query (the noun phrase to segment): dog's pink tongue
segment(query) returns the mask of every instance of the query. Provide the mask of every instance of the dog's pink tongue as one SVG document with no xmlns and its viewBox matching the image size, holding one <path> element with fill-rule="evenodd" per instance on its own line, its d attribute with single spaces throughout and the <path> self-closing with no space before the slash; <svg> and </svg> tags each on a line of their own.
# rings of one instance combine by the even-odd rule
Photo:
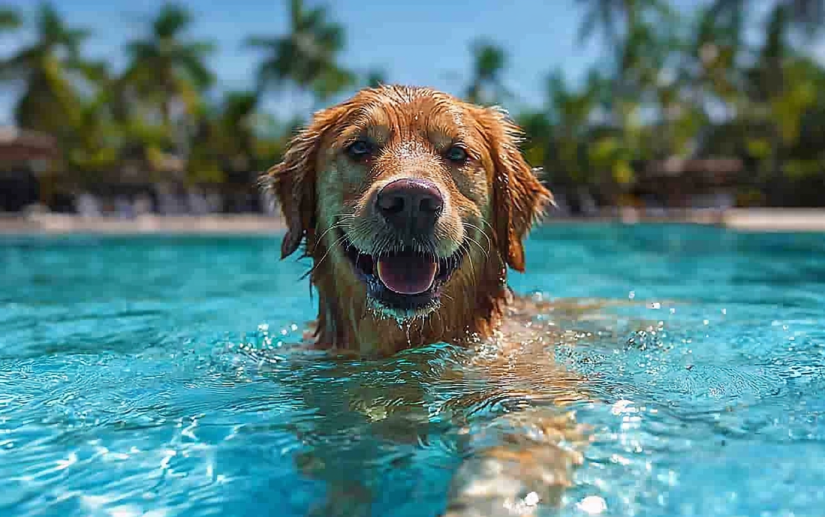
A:
<svg viewBox="0 0 825 517">
<path fill-rule="evenodd" d="M 437 272 L 437 262 L 433 256 L 420 254 L 404 254 L 380 257 L 377 262 L 377 274 L 384 285 L 389 289 L 397 293 L 408 295 L 423 293 L 431 287 Z"/>
</svg>

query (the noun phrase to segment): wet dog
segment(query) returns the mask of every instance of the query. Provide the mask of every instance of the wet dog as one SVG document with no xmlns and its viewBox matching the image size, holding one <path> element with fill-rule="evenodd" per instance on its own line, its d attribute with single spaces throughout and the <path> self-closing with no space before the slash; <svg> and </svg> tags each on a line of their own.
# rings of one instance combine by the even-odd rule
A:
<svg viewBox="0 0 825 517">
<path fill-rule="evenodd" d="M 283 159 L 265 175 L 266 183 L 279 203 L 288 229 L 282 243 L 282 258 L 300 250 L 313 261 L 309 279 L 319 295 L 319 310 L 312 339 L 316 347 L 361 354 L 387 356 L 408 348 L 440 343 L 470 346 L 508 332 L 507 321 L 514 311 L 531 312 L 525 301 L 513 296 L 507 285 L 507 270 L 524 271 L 524 238 L 554 198 L 519 152 L 520 130 L 501 109 L 472 105 L 445 93 L 428 88 L 385 86 L 361 91 L 348 100 L 316 113 L 309 124 L 289 143 Z M 527 492 L 540 501 L 558 500 L 559 491 L 569 484 L 569 470 L 581 457 L 561 450 L 557 444 L 581 433 L 572 420 L 547 411 L 522 411 L 506 443 L 477 455 L 458 471 L 452 491 L 449 515 L 497 515 L 491 507 L 504 511 L 503 500 L 515 502 L 522 487 L 538 487 Z M 516 348 L 504 346 L 490 364 L 509 364 L 506 375 L 515 375 L 513 354 L 526 358 L 523 338 L 505 337 L 501 343 L 520 343 Z M 502 483 L 505 478 L 519 483 Z"/>
</svg>

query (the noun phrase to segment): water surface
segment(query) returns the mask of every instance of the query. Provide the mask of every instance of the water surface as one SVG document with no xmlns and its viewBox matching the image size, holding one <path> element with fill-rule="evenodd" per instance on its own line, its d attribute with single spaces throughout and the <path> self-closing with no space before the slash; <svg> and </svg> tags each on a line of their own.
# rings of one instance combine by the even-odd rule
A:
<svg viewBox="0 0 825 517">
<path fill-rule="evenodd" d="M 378 361 L 344 360 L 291 351 L 281 343 L 296 341 L 316 308 L 304 279 L 308 263 L 279 259 L 280 237 L 23 237 L 0 238 L 0 515 L 121 516 L 361 515 L 434 516 L 444 509 L 450 477 L 474 450 L 461 429 L 482 432 L 524 401 L 508 400 L 507 386 L 490 386 L 480 377 L 459 381 L 468 353 L 445 346 L 434 346 Z M 731 516 L 819 516 L 825 504 L 825 437 L 823 382 L 825 351 L 825 236 L 813 234 L 742 234 L 715 228 L 669 225 L 572 225 L 542 227 L 527 242 L 527 275 L 512 274 L 510 283 L 521 293 L 539 292 L 543 299 L 623 302 L 588 311 L 550 311 L 537 317 L 554 328 L 546 360 L 586 377 L 593 401 L 574 404 L 577 420 L 593 426 L 593 439 L 562 503 L 562 515 Z"/>
</svg>

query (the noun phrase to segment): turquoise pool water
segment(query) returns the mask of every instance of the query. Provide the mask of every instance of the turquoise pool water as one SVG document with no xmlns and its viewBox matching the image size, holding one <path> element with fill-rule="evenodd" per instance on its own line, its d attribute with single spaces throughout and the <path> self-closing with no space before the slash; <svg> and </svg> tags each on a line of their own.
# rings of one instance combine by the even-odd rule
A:
<svg viewBox="0 0 825 517">
<path fill-rule="evenodd" d="M 436 516 L 445 506 L 449 479 L 470 451 L 460 445 L 458 424 L 445 417 L 371 419 L 351 407 L 353 394 L 378 394 L 388 405 L 404 403 L 403 388 L 413 385 L 422 396 L 414 401 L 427 415 L 428 405 L 484 392 L 481 386 L 442 381 L 449 370 L 461 368 L 462 352 L 439 346 L 379 361 L 336 360 L 291 352 L 278 343 L 294 341 L 315 310 L 306 282 L 299 279 L 307 263 L 278 260 L 280 237 L 31 237 L 0 238 L 0 516 L 119 516 L 292 516 L 315 515 Z M 554 360 L 592 380 L 590 389 L 599 401 L 575 405 L 577 420 L 594 426 L 594 438 L 562 504 L 562 515 L 727 516 L 821 516 L 825 503 L 825 236 L 810 234 L 741 234 L 714 228 L 667 225 L 633 226 L 544 226 L 528 241 L 528 275 L 512 275 L 511 284 L 520 292 L 540 291 L 544 297 L 602 299 L 629 302 L 600 309 L 597 317 L 545 314 L 566 337 L 557 341 Z M 486 401 L 482 398 L 453 416 L 481 430 L 509 407 L 506 400 Z"/>
</svg>

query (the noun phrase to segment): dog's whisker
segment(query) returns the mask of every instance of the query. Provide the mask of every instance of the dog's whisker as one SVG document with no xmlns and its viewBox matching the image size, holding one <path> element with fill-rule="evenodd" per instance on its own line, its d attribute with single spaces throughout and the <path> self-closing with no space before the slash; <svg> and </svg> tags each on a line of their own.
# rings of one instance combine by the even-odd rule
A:
<svg viewBox="0 0 825 517">
<path fill-rule="evenodd" d="M 483 229 L 476 226 L 471 223 L 464 223 L 465 228 L 471 228 L 477 230 L 484 238 L 487 242 L 487 247 L 486 251 L 488 256 L 492 246 L 492 242 L 490 238 Z M 480 245 L 478 241 L 475 240 L 473 241 Z M 468 236 L 467 235 L 466 238 L 473 239 Z"/>
<path fill-rule="evenodd" d="M 463 223 L 467 227 L 475 229 L 486 239 L 487 243 L 487 251 L 488 257 L 490 251 L 492 247 L 492 241 L 483 229 L 470 223 Z M 485 224 L 487 222 L 482 220 Z"/>
<path fill-rule="evenodd" d="M 389 246 L 391 242 L 391 238 L 386 235 L 382 235 L 373 243 L 373 251 L 372 256 L 379 257 L 391 250 Z"/>
<path fill-rule="evenodd" d="M 319 268 L 331 251 L 333 247 L 341 243 L 341 241 L 345 240 L 346 236 L 342 235 L 337 239 L 329 246 L 328 246 L 326 251 L 322 258 L 312 267 L 309 274 L 311 274 Z"/>
<path fill-rule="evenodd" d="M 442 333 L 444 332 L 444 327 L 443 318 L 441 314 L 441 311 L 435 311 L 435 314 L 438 316 L 441 334 Z"/>
<path fill-rule="evenodd" d="M 491 234 L 495 234 L 495 230 L 491 224 L 487 221 L 483 219 L 481 219 L 482 225 L 482 227 L 486 225 L 486 227 L 488 227 Z M 485 235 L 492 245 L 492 241 L 490 237 L 487 233 L 482 231 Z"/>
<path fill-rule="evenodd" d="M 483 254 L 484 254 L 485 258 L 489 258 L 489 250 L 485 250 L 476 240 L 468 236 L 465 236 L 465 238 L 469 243 L 474 244 L 478 247 Z"/>
<path fill-rule="evenodd" d="M 331 226 L 320 235 L 317 239 L 320 243 L 326 235 L 332 231 L 336 229 L 340 229 L 344 227 L 342 222 L 337 222 Z"/>
<path fill-rule="evenodd" d="M 472 255 L 468 253 L 467 255 L 468 263 L 470 264 L 470 268 L 473 279 L 474 277 L 475 279 L 476 275 L 473 262 L 472 259 Z"/>
</svg>

